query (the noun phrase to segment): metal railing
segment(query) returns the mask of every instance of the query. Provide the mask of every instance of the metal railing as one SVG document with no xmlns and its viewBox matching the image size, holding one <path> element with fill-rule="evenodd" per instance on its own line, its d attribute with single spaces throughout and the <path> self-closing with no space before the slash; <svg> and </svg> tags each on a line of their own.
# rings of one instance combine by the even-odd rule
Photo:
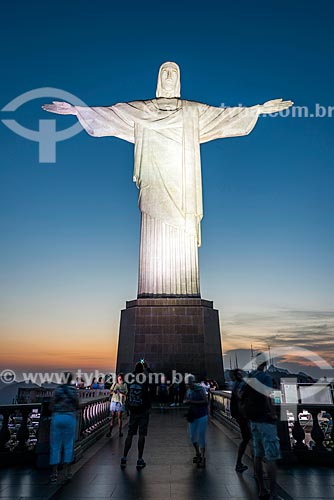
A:
<svg viewBox="0 0 334 500">
<path fill-rule="evenodd" d="M 49 462 L 51 413 L 50 406 L 53 391 L 45 390 L 38 403 L 4 405 L 0 405 L 0 465 L 8 465 L 26 462 L 34 463 L 39 467 L 47 467 Z M 75 460 L 79 459 L 85 449 L 89 447 L 104 434 L 108 427 L 110 402 L 108 390 L 79 390 L 79 409 L 77 413 L 77 421 L 75 447 Z"/>
<path fill-rule="evenodd" d="M 281 448 L 281 452 L 283 461 L 289 461 L 297 459 L 307 463 L 313 463 L 334 464 L 334 404 L 321 404 L 303 403 L 299 402 L 295 404 L 281 403 L 275 403 L 277 417 L 277 425 Z M 237 422 L 231 415 L 230 407 L 231 399 L 231 391 L 213 391 L 210 398 L 211 412 L 212 416 L 226 426 L 239 433 L 240 433 L 239 427 Z"/>
</svg>

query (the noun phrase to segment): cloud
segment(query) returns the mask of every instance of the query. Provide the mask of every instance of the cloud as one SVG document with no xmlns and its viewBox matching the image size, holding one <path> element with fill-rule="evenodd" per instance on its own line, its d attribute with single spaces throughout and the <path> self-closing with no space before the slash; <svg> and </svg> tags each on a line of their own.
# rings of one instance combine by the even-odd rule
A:
<svg viewBox="0 0 334 500">
<path fill-rule="evenodd" d="M 329 311 L 286 309 L 281 309 L 265 313 L 240 313 L 226 319 L 223 325 L 223 343 L 226 354 L 231 354 L 233 360 L 233 352 L 243 350 L 248 347 L 248 354 L 251 343 L 256 350 L 279 347 L 291 347 L 289 354 L 282 355 L 279 359 L 280 365 L 288 363 L 301 367 L 306 366 L 314 366 L 314 356 L 321 356 L 324 360 L 324 365 L 331 364 L 334 358 L 334 313 Z M 299 356 L 298 348 L 308 349 L 309 353 L 306 357 Z"/>
</svg>

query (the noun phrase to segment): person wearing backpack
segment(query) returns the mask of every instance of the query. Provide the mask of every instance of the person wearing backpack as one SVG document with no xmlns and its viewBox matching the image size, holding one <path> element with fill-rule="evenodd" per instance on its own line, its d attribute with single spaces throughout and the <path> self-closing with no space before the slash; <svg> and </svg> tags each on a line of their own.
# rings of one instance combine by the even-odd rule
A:
<svg viewBox="0 0 334 500">
<path fill-rule="evenodd" d="M 243 402 L 244 392 L 247 386 L 243 378 L 243 372 L 238 368 L 230 372 L 234 381 L 231 397 L 230 407 L 231 415 L 237 422 L 239 426 L 242 438 L 242 441 L 239 446 L 238 450 L 236 467 L 235 468 L 236 472 L 242 473 L 249 468 L 242 463 L 242 458 L 245 452 L 247 445 L 251 439 L 250 424 L 248 418 L 244 415 Z"/>
<path fill-rule="evenodd" d="M 201 384 L 195 383 L 195 376 L 191 374 L 187 374 L 186 378 L 187 390 L 185 397 L 184 403 L 190 406 L 186 415 L 189 424 L 188 427 L 190 439 L 195 449 L 196 453 L 193 459 L 193 463 L 197 464 L 197 468 L 205 468 L 206 464 L 206 434 L 208 422 L 208 400 L 204 389 Z"/>
<path fill-rule="evenodd" d="M 267 359 L 265 353 L 259 353 L 256 357 L 257 369 L 251 373 L 247 381 L 247 386 L 244 392 L 243 405 L 246 417 L 250 420 L 254 458 L 254 467 L 259 489 L 259 498 L 265 500 L 282 500 L 277 491 L 277 477 L 276 461 L 281 458 L 280 451 L 280 444 L 277 432 L 277 416 L 270 395 L 272 388 L 272 380 L 269 374 L 264 370 L 267 366 Z M 269 480 L 269 493 L 265 488 L 263 477 L 263 458 L 266 461 Z"/>
<path fill-rule="evenodd" d="M 145 438 L 147 434 L 149 420 L 149 416 L 151 405 L 149 395 L 149 386 L 143 363 L 138 362 L 135 367 L 132 382 L 127 384 L 128 386 L 127 399 L 127 405 L 130 415 L 129 420 L 127 437 L 125 443 L 123 456 L 120 464 L 122 469 L 125 469 L 127 462 L 127 456 L 132 445 L 133 436 L 137 435 L 137 431 L 139 432 L 138 445 L 138 451 L 137 470 L 144 468 L 146 464 L 143 458 L 143 454 L 145 443 Z"/>
</svg>

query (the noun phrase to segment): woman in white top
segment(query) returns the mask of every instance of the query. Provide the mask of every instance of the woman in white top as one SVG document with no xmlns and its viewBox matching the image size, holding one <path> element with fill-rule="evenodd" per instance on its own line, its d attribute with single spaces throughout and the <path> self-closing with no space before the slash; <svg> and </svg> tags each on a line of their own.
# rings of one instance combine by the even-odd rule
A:
<svg viewBox="0 0 334 500">
<path fill-rule="evenodd" d="M 127 391 L 127 386 L 124 380 L 123 374 L 119 374 L 117 377 L 117 383 L 114 383 L 110 389 L 111 399 L 110 409 L 111 413 L 110 427 L 108 433 L 105 435 L 110 438 L 114 424 L 116 413 L 118 418 L 119 437 L 123 437 L 122 428 L 122 416 L 125 409 L 125 405 L 124 407 Z"/>
</svg>

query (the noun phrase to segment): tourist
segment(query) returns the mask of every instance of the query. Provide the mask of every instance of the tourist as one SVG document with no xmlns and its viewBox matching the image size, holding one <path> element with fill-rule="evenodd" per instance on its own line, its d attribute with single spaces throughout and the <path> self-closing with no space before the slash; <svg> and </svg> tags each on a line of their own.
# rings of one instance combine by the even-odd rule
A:
<svg viewBox="0 0 334 500">
<path fill-rule="evenodd" d="M 137 435 L 137 431 L 139 432 L 138 443 L 138 451 L 137 470 L 144 468 L 146 464 L 143 458 L 143 454 L 145 443 L 145 438 L 147 434 L 149 420 L 149 416 L 151 405 L 149 395 L 149 387 L 147 373 L 144 372 L 149 370 L 146 362 L 145 364 L 138 362 L 135 367 L 133 378 L 134 378 L 133 382 L 129 383 L 127 388 L 128 390 L 128 404 L 127 404 L 130 415 L 128 427 L 128 433 L 125 443 L 123 456 L 121 459 L 121 468 L 124 469 L 127 464 L 127 456 L 132 444 L 133 436 Z"/>
<path fill-rule="evenodd" d="M 104 385 L 104 381 L 102 376 L 100 376 L 98 380 L 98 389 L 103 390 L 105 386 Z"/>
<path fill-rule="evenodd" d="M 61 453 L 63 448 L 65 481 L 71 479 L 71 464 L 73 460 L 74 450 L 74 445 L 76 426 L 76 412 L 79 407 L 79 403 L 78 394 L 72 382 L 72 373 L 64 372 L 63 377 L 64 383 L 57 387 L 54 393 L 54 397 L 51 405 L 52 413 L 50 437 L 50 464 L 52 467 L 52 473 L 50 477 L 51 482 L 56 482 L 58 478 L 58 466 L 61 460 Z"/>
<path fill-rule="evenodd" d="M 125 402 L 127 391 L 127 387 L 124 381 L 124 376 L 121 372 L 117 377 L 117 383 L 114 383 L 110 390 L 111 398 L 110 410 L 111 412 L 111 417 L 109 430 L 106 436 L 109 437 L 111 436 L 114 424 L 116 414 L 117 414 L 118 422 L 119 437 L 123 437 L 122 428 L 122 419 L 125 408 L 124 404 Z"/>
<path fill-rule="evenodd" d="M 205 378 L 200 382 L 202 383 L 200 383 L 203 388 L 205 391 L 207 397 L 208 397 L 210 388 L 211 388 L 210 384 L 206 378 Z"/>
<path fill-rule="evenodd" d="M 280 451 L 280 445 L 277 433 L 277 417 L 270 394 L 272 389 L 272 380 L 268 373 L 266 373 L 267 359 L 265 353 L 259 353 L 256 357 L 257 369 L 250 374 L 244 393 L 244 403 L 245 415 L 249 418 L 251 431 L 254 457 L 254 467 L 259 489 L 259 499 L 278 500 L 282 499 L 277 492 L 277 477 L 276 461 L 281 458 Z M 265 459 L 269 482 L 269 493 L 265 488 L 263 476 L 263 459 Z"/>
<path fill-rule="evenodd" d="M 232 389 L 231 402 L 230 407 L 231 415 L 237 422 L 239 426 L 242 438 L 242 441 L 239 446 L 238 451 L 237 457 L 237 461 L 235 469 L 238 472 L 243 472 L 249 468 L 242 463 L 242 458 L 244 454 L 251 437 L 250 429 L 250 425 L 248 419 L 246 418 L 242 404 L 244 392 L 246 387 L 246 384 L 243 379 L 243 374 L 240 369 L 236 369 L 231 372 L 231 378 L 235 381 Z"/>
<path fill-rule="evenodd" d="M 104 380 L 105 389 L 110 389 L 114 382 L 114 379 L 113 374 L 106 374 Z"/>
<path fill-rule="evenodd" d="M 206 463 L 206 433 L 208 421 L 208 400 L 205 391 L 201 385 L 195 383 L 195 376 L 190 374 L 186 376 L 187 391 L 184 402 L 185 404 L 189 404 L 188 412 L 186 416 L 189 423 L 189 432 L 191 441 L 196 451 L 196 455 L 193 459 L 193 462 L 197 464 L 198 467 L 205 467 Z"/>
<path fill-rule="evenodd" d="M 157 394 L 161 412 L 163 412 L 168 402 L 169 396 L 168 390 L 168 386 L 166 382 L 166 379 L 164 375 L 162 375 L 159 383 L 157 389 Z"/>
<path fill-rule="evenodd" d="M 90 388 L 93 389 L 98 389 L 99 387 L 99 385 L 95 376 L 92 380 L 92 382 Z"/>
<path fill-rule="evenodd" d="M 76 378 L 75 387 L 78 389 L 83 389 L 85 388 L 85 384 L 83 379 L 78 377 Z"/>
<path fill-rule="evenodd" d="M 210 386 L 210 391 L 214 391 L 219 390 L 219 386 L 218 382 L 217 382 L 213 379 L 212 378 L 209 382 Z"/>
<path fill-rule="evenodd" d="M 173 382 L 170 387 L 169 389 L 171 394 L 172 400 L 171 407 L 179 406 L 180 404 L 180 383 L 177 382 Z"/>
</svg>

